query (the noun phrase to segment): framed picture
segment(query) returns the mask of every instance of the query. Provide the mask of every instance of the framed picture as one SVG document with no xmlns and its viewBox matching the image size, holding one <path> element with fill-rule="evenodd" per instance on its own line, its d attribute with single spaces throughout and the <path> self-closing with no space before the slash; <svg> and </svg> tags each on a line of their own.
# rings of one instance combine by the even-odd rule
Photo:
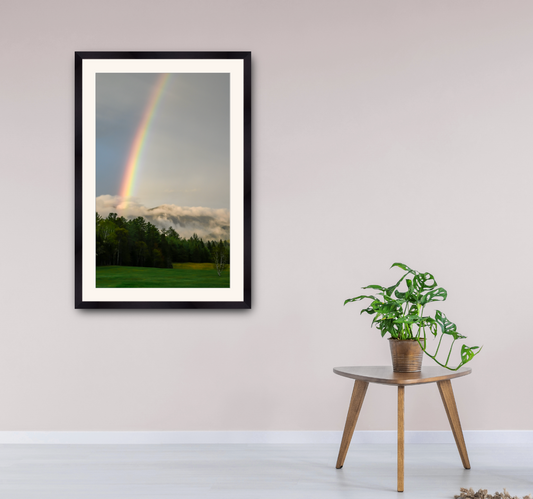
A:
<svg viewBox="0 0 533 499">
<path fill-rule="evenodd" d="M 75 52 L 75 308 L 194 308 L 251 309 L 251 52 Z"/>
</svg>

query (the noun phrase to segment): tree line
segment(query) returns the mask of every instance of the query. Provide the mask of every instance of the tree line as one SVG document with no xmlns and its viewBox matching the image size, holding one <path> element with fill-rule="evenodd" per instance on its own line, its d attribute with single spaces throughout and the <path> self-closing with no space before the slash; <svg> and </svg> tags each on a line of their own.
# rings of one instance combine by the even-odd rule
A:
<svg viewBox="0 0 533 499">
<path fill-rule="evenodd" d="M 111 265 L 136 266 L 145 267 L 172 268 L 172 263 L 192 262 L 197 263 L 215 263 L 217 271 L 229 263 L 229 241 L 210 241 L 204 242 L 197 234 L 193 234 L 189 239 L 182 238 L 172 226 L 166 229 L 160 229 L 141 217 L 129 220 L 123 217 L 118 217 L 116 213 L 110 213 L 105 219 L 96 213 L 96 266 Z"/>
</svg>

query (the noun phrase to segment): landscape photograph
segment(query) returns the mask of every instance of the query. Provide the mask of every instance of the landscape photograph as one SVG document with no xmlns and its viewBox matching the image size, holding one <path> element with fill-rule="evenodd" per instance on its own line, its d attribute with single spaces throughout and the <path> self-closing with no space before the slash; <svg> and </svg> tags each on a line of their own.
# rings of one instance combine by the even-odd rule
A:
<svg viewBox="0 0 533 499">
<path fill-rule="evenodd" d="M 97 288 L 230 288 L 230 73 L 96 73 L 95 147 L 96 194 L 95 255 Z"/>
</svg>

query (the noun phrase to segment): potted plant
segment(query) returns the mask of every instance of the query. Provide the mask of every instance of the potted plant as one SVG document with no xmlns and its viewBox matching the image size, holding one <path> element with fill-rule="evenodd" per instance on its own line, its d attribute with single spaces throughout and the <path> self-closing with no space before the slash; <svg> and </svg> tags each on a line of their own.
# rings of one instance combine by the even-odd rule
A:
<svg viewBox="0 0 533 499">
<path fill-rule="evenodd" d="M 374 285 L 365 286 L 361 289 L 370 289 L 378 291 L 375 295 L 361 295 L 344 301 L 344 305 L 364 299 L 371 299 L 370 306 L 360 311 L 374 316 L 372 322 L 381 333 L 382 338 L 389 333 L 394 372 L 420 372 L 422 362 L 422 352 L 429 356 L 439 365 L 453 371 L 457 370 L 471 360 L 482 350 L 479 346 L 469 347 L 463 344 L 460 351 L 461 361 L 456 367 L 450 367 L 449 362 L 455 341 L 467 338 L 457 332 L 457 327 L 439 309 L 433 314 L 424 315 L 424 309 L 428 303 L 447 300 L 447 290 L 438 286 L 433 275 L 427 272 L 418 272 L 401 263 L 394 263 L 391 268 L 398 267 L 406 272 L 397 283 L 389 287 Z M 452 339 L 445 362 L 440 362 L 437 358 L 443 339 L 445 335 Z M 427 336 L 430 332 L 435 338 L 440 330 L 440 337 L 435 351 L 432 355 L 427 349 Z M 407 287 L 403 292 L 398 289 L 403 282 Z"/>
</svg>

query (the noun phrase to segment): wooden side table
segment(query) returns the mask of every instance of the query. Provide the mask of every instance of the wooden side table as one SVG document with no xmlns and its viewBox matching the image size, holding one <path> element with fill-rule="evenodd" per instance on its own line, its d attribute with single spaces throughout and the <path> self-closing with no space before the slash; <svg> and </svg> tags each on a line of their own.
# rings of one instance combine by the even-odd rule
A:
<svg viewBox="0 0 533 499">
<path fill-rule="evenodd" d="M 468 375 L 472 369 L 464 367 L 456 371 L 450 371 L 439 366 L 423 367 L 420 373 L 394 373 L 391 367 L 380 366 L 376 367 L 355 367 L 337 367 L 332 370 L 338 375 L 354 379 L 355 381 L 339 452 L 336 469 L 342 468 L 346 457 L 351 440 L 369 383 L 375 383 L 398 386 L 398 424 L 397 437 L 398 443 L 397 450 L 398 454 L 397 461 L 398 466 L 397 483 L 397 490 L 402 493 L 404 489 L 404 396 L 405 386 L 436 382 L 440 393 L 451 428 L 463 465 L 465 469 L 470 469 L 470 464 L 451 383 L 451 379 Z"/>
</svg>

